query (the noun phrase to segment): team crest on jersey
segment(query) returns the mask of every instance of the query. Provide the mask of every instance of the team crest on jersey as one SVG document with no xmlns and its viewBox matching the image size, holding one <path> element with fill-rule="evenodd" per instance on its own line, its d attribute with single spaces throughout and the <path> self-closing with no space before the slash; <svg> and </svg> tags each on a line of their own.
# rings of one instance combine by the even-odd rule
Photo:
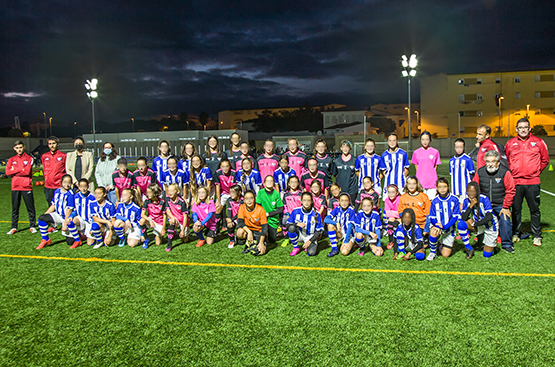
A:
<svg viewBox="0 0 555 367">
<path fill-rule="evenodd" d="M 275 200 L 273 203 L 272 201 L 272 205 L 275 205 L 276 204 Z"/>
<path fill-rule="evenodd" d="M 259 218 L 257 218 L 253 219 L 257 222 L 259 221 Z"/>
<path fill-rule="evenodd" d="M 28 161 L 25 161 L 23 162 L 25 166 L 26 165 L 28 164 Z"/>
<path fill-rule="evenodd" d="M 535 142 L 531 142 L 531 145 L 532 147 L 536 146 L 537 143 Z"/>
<path fill-rule="evenodd" d="M 44 159 L 47 161 L 50 159 L 47 157 Z M 60 159 L 59 157 L 58 159 Z"/>
<path fill-rule="evenodd" d="M 433 155 L 429 155 L 430 159 L 433 159 L 435 157 Z"/>
<path fill-rule="evenodd" d="M 423 206 L 423 202 L 418 202 L 418 204 L 421 208 Z"/>
<path fill-rule="evenodd" d="M 496 183 L 500 184 L 499 183 L 501 182 L 501 178 L 495 178 Z"/>
<path fill-rule="evenodd" d="M 481 148 L 482 152 L 485 152 L 486 150 L 486 148 Z"/>
<path fill-rule="evenodd" d="M 272 166 L 276 166 L 276 163 L 274 162 L 272 162 Z"/>
<path fill-rule="evenodd" d="M 62 161 L 60 160 L 63 158 L 59 157 L 57 159 L 58 161 Z"/>
<path fill-rule="evenodd" d="M 466 165 L 465 161 L 462 161 L 461 164 L 462 167 L 465 167 L 465 163 Z"/>
</svg>

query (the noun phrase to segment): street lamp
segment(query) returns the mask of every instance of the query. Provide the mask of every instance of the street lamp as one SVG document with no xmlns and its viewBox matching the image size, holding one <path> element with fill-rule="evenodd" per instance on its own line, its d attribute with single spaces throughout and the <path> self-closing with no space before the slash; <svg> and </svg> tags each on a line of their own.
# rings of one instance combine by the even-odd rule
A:
<svg viewBox="0 0 555 367">
<path fill-rule="evenodd" d="M 502 110 L 502 100 L 504 100 L 504 98 L 505 97 L 501 96 L 499 98 L 499 113 L 498 130 L 499 136 L 501 136 L 501 127 L 502 113 L 501 108 Z"/>
<path fill-rule="evenodd" d="M 52 136 L 52 117 L 49 118 L 50 132 L 50 136 Z"/>
<path fill-rule="evenodd" d="M 411 151 L 411 140 L 412 136 L 411 127 L 411 118 L 410 114 L 411 108 L 411 93 L 410 91 L 411 79 L 415 77 L 416 74 L 417 58 L 415 54 L 412 54 L 408 59 L 406 55 L 402 55 L 400 62 L 401 62 L 403 68 L 402 73 L 403 77 L 407 78 L 408 84 L 408 109 L 407 107 L 408 113 L 408 150 Z"/>
<path fill-rule="evenodd" d="M 45 138 L 47 138 L 46 122 L 46 112 L 43 112 L 44 118 L 45 134 Z M 40 138 L 40 134 L 39 132 L 39 136 Z"/>
<path fill-rule="evenodd" d="M 132 119 L 133 133 L 135 131 L 134 124 L 134 119 L 132 116 L 131 121 Z"/>
<path fill-rule="evenodd" d="M 96 91 L 97 87 L 98 79 L 94 78 L 89 81 L 90 80 L 86 80 L 85 87 L 87 90 L 87 96 L 91 102 L 92 106 L 92 111 L 93 145 L 93 158 L 96 153 L 96 134 L 95 113 L 94 102 L 95 100 L 98 96 L 98 92 Z"/>
</svg>

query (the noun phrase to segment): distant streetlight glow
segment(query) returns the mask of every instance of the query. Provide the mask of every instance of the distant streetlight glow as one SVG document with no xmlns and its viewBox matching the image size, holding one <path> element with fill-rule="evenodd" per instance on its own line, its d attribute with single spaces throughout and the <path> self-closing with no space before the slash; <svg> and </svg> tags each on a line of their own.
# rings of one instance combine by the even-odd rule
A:
<svg viewBox="0 0 555 367">
<path fill-rule="evenodd" d="M 92 116 L 93 148 L 93 158 L 96 153 L 96 131 L 95 114 L 95 110 L 94 103 L 96 98 L 98 98 L 98 92 L 96 91 L 98 82 L 96 78 L 90 80 L 86 80 L 85 88 L 88 90 L 87 95 L 92 105 Z"/>
</svg>

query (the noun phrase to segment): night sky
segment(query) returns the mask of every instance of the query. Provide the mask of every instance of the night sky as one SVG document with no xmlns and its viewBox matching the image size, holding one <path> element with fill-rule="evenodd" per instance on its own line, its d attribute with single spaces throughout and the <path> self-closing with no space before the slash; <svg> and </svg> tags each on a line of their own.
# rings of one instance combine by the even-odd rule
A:
<svg viewBox="0 0 555 367">
<path fill-rule="evenodd" d="M 0 125 L 13 124 L 14 114 L 27 121 L 41 117 L 44 111 L 56 121 L 90 122 L 90 106 L 83 84 L 87 78 L 99 78 L 98 120 L 117 121 L 186 111 L 193 115 L 205 111 L 214 116 L 221 110 L 239 108 L 338 103 L 362 107 L 377 103 L 398 103 L 406 101 L 406 81 L 401 76 L 399 59 L 402 54 L 416 53 L 420 59 L 413 97 L 419 101 L 418 77 L 443 72 L 451 73 L 519 69 L 555 68 L 555 7 L 551 1 L 394 1 L 301 0 L 257 1 L 74 1 L 2 1 L 0 16 Z"/>
</svg>

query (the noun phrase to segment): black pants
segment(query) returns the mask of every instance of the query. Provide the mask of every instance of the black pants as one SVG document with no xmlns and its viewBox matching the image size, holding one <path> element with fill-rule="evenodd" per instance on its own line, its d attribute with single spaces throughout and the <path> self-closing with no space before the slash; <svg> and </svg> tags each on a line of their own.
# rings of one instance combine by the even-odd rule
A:
<svg viewBox="0 0 555 367">
<path fill-rule="evenodd" d="M 21 201 L 22 197 L 28 212 L 30 227 L 36 227 L 36 216 L 35 211 L 33 191 L 12 191 L 12 228 L 18 229 L 19 212 Z"/>
<path fill-rule="evenodd" d="M 48 207 L 50 207 L 52 201 L 55 193 L 56 189 L 44 188 L 44 193 L 45 197 Z"/>
<path fill-rule="evenodd" d="M 277 228 L 276 228 L 269 226 L 268 227 L 268 232 L 267 236 L 268 242 L 273 244 L 274 243 L 277 241 Z"/>
<path fill-rule="evenodd" d="M 530 210 L 531 224 L 531 231 L 535 239 L 536 238 L 542 238 L 541 231 L 541 220 L 539 207 L 540 205 L 540 184 L 535 185 L 517 185 L 512 207 L 513 209 L 512 214 L 513 234 L 520 236 L 520 230 L 522 219 L 522 203 L 525 198 Z"/>
</svg>

